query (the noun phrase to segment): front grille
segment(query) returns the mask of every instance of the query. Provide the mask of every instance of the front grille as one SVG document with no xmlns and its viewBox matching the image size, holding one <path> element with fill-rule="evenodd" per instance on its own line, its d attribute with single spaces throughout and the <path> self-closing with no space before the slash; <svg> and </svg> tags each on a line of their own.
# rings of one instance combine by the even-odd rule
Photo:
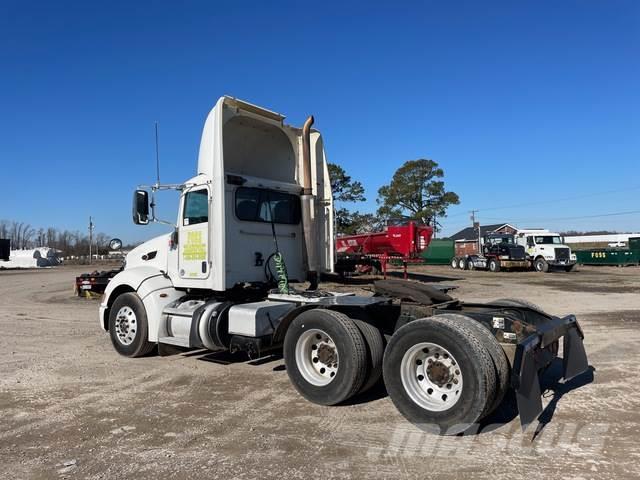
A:
<svg viewBox="0 0 640 480">
<path fill-rule="evenodd" d="M 569 260 L 570 258 L 570 249 L 568 248 L 555 248 L 555 254 L 556 260 Z"/>
<path fill-rule="evenodd" d="M 526 254 L 523 246 L 517 246 L 515 247 L 511 247 L 509 253 L 511 259 L 514 260 L 523 260 L 526 258 Z"/>
</svg>

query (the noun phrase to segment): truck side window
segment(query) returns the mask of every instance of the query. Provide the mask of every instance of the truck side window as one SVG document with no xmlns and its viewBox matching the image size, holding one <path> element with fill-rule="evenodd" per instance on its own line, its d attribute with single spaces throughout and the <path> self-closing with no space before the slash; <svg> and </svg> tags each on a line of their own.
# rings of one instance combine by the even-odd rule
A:
<svg viewBox="0 0 640 480">
<path fill-rule="evenodd" d="M 240 187 L 236 190 L 235 199 L 235 203 L 236 215 L 239 219 L 244 221 L 265 222 L 269 223 L 272 221 L 279 224 L 290 224 L 294 225 L 299 223 L 301 214 L 300 201 L 299 197 L 296 195 L 265 189 L 245 187 Z"/>
<path fill-rule="evenodd" d="M 205 188 L 201 190 L 199 190 L 188 192 L 185 196 L 184 211 L 183 218 L 183 224 L 184 226 L 207 222 L 208 220 L 208 192 Z"/>
</svg>

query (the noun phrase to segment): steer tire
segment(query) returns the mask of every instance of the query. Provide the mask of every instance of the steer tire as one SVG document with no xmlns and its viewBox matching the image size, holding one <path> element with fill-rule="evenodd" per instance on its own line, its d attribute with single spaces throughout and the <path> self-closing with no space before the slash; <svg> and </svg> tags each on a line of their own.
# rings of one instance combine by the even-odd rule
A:
<svg viewBox="0 0 640 480">
<path fill-rule="evenodd" d="M 543 273 L 545 273 L 549 271 L 549 265 L 541 256 L 534 261 L 534 267 L 535 271 Z"/>
<path fill-rule="evenodd" d="M 365 340 L 367 347 L 368 360 L 367 365 L 367 375 L 364 383 L 358 392 L 360 394 L 367 391 L 378 383 L 382 375 L 382 365 L 384 353 L 384 342 L 383 337 L 379 329 L 372 325 L 362 320 L 352 319 Z"/>
<path fill-rule="evenodd" d="M 143 356 L 151 352 L 157 345 L 148 341 L 148 326 L 146 310 L 142 301 L 136 293 L 129 292 L 119 295 L 115 300 L 110 309 L 109 320 L 109 331 L 111 340 L 114 347 L 117 352 L 124 356 L 133 358 Z M 135 330 L 131 343 L 126 344 L 121 335 L 122 329 L 119 329 L 117 324 L 121 321 L 118 316 L 119 312 L 122 316 L 124 311 L 131 311 L 133 316 L 130 313 L 129 323 Z"/>
<path fill-rule="evenodd" d="M 283 345 L 283 352 L 286 369 L 291 382 L 301 395 L 313 403 L 324 405 L 334 405 L 345 401 L 357 393 L 365 382 L 367 373 L 367 344 L 360 331 L 353 320 L 341 313 L 329 310 L 316 308 L 304 312 L 294 319 L 288 328 Z M 337 362 L 338 366 L 334 376 L 326 383 L 312 383 L 313 375 L 313 363 L 310 356 L 305 354 L 296 355 L 298 349 L 303 352 L 304 341 L 303 336 L 311 329 L 323 332 L 333 341 L 338 358 Z M 298 358 L 305 364 L 298 365 Z"/>
<path fill-rule="evenodd" d="M 480 339 L 477 330 L 470 328 L 467 323 L 437 316 L 412 321 L 397 330 L 391 338 L 385 352 L 383 363 L 383 374 L 386 387 L 392 401 L 401 414 L 416 426 L 426 431 L 443 435 L 454 435 L 467 431 L 482 418 L 484 413 L 495 398 L 496 374 L 492 358 Z M 447 351 L 455 360 L 461 374 L 461 387 L 457 392 L 455 387 L 450 390 L 451 394 L 459 396 L 453 404 L 434 406 L 430 403 L 449 400 L 435 391 L 429 392 L 429 385 L 422 382 L 432 379 L 418 374 L 421 363 L 414 365 L 412 352 L 425 352 L 430 355 L 435 345 Z M 431 348 L 421 348 L 420 344 L 432 344 Z"/>
<path fill-rule="evenodd" d="M 477 333 L 477 336 L 492 358 L 496 376 L 496 384 L 495 395 L 492 402 L 487 403 L 487 408 L 482 416 L 485 417 L 493 412 L 502 402 L 506 393 L 509 389 L 510 377 L 510 366 L 508 360 L 504 351 L 500 344 L 490 330 L 474 319 L 464 315 L 458 314 L 444 314 L 437 316 L 440 318 L 447 318 L 464 324 Z"/>
<path fill-rule="evenodd" d="M 501 269 L 500 261 L 498 259 L 492 258 L 489 260 L 488 267 L 489 271 L 494 272 L 499 272 Z"/>
</svg>

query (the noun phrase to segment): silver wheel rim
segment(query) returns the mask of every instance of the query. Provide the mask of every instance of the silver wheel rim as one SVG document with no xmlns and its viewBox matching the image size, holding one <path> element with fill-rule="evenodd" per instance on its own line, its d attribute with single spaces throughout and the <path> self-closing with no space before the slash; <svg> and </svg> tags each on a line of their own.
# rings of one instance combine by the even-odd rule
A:
<svg viewBox="0 0 640 480">
<path fill-rule="evenodd" d="M 118 311 L 116 315 L 115 328 L 116 336 L 121 344 L 126 346 L 131 344 L 135 340 L 137 329 L 137 319 L 134 311 L 128 306 L 123 306 Z"/>
<path fill-rule="evenodd" d="M 458 263 L 456 259 L 454 258 L 451 263 L 452 268 L 456 268 L 457 267 L 457 263 Z"/>
<path fill-rule="evenodd" d="M 302 334 L 298 339 L 295 349 L 295 355 L 296 363 L 301 374 L 306 381 L 315 386 L 325 386 L 332 382 L 337 374 L 339 362 L 339 358 L 337 349 L 333 340 L 327 333 L 319 329 L 309 329 Z"/>
<path fill-rule="evenodd" d="M 465 264 L 465 260 L 464 259 L 460 259 L 459 262 L 459 267 L 460 269 L 464 269 Z"/>
<path fill-rule="evenodd" d="M 425 410 L 434 411 L 444 411 L 449 409 L 457 403 L 463 391 L 463 377 L 458 362 L 448 351 L 439 345 L 429 342 L 423 342 L 413 346 L 405 353 L 401 362 L 401 381 L 406 392 L 413 402 Z"/>
</svg>

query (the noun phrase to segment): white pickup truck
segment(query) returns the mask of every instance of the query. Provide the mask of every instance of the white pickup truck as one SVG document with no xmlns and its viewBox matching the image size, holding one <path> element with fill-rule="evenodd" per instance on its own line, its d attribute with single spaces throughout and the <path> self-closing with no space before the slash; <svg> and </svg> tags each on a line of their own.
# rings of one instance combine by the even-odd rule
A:
<svg viewBox="0 0 640 480">
<path fill-rule="evenodd" d="M 525 247 L 528 258 L 531 262 L 532 267 L 539 272 L 547 272 L 551 268 L 563 269 L 568 272 L 571 271 L 576 263 L 576 255 L 572 253 L 570 247 L 565 244 L 561 235 L 545 229 L 526 229 L 518 231 L 516 235 L 517 243 Z"/>
</svg>

